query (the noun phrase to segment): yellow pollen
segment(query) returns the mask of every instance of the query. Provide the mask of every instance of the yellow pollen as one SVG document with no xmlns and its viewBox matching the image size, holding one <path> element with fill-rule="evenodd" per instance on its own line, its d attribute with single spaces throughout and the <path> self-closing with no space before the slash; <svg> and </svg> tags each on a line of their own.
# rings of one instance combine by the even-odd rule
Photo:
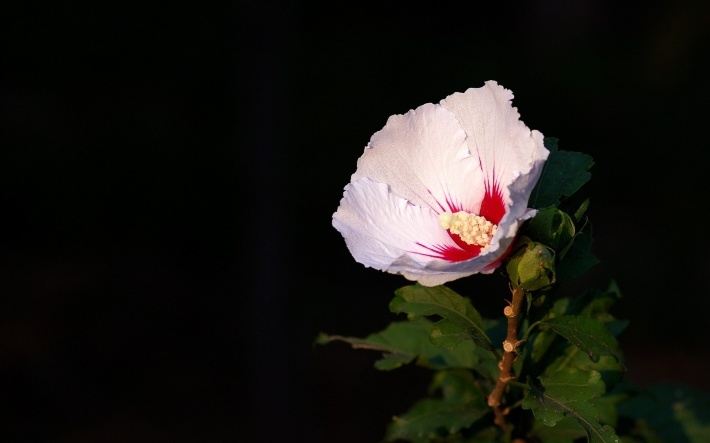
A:
<svg viewBox="0 0 710 443">
<path fill-rule="evenodd" d="M 463 211 L 460 211 L 454 214 L 446 212 L 439 214 L 439 223 L 442 228 L 447 229 L 453 234 L 457 234 L 465 243 L 482 247 L 482 252 L 488 248 L 497 229 L 497 225 L 493 224 L 484 217 Z"/>
</svg>

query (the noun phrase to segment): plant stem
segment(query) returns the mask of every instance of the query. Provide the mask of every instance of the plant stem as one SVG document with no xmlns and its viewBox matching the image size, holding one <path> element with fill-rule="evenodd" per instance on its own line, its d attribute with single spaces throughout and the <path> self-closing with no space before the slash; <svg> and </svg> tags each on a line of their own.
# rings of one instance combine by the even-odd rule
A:
<svg viewBox="0 0 710 443">
<path fill-rule="evenodd" d="M 500 372 L 496 385 L 488 397 L 488 405 L 493 408 L 495 415 L 495 424 L 504 429 L 507 425 L 506 416 L 510 409 L 502 407 L 502 399 L 508 382 L 514 379 L 512 367 L 517 357 L 518 335 L 518 322 L 525 291 L 519 287 L 512 290 L 512 302 L 504 309 L 504 313 L 508 320 L 507 335 L 503 345 L 504 354 L 499 364 Z"/>
</svg>

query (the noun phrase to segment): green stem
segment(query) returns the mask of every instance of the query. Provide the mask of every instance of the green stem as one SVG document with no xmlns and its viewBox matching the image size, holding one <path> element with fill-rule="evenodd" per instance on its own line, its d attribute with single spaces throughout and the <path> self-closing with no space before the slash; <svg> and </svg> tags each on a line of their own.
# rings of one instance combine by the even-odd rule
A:
<svg viewBox="0 0 710 443">
<path fill-rule="evenodd" d="M 508 380 L 508 385 L 518 387 L 523 389 L 527 391 L 528 390 L 530 389 L 530 386 L 526 383 L 519 382 L 514 380 L 510 380 L 509 382 Z"/>
<path fill-rule="evenodd" d="M 542 321 L 537 321 L 528 327 L 527 331 L 524 334 L 520 341 L 522 342 L 526 342 L 528 338 L 528 337 L 534 328 L 539 325 L 542 324 Z"/>
</svg>

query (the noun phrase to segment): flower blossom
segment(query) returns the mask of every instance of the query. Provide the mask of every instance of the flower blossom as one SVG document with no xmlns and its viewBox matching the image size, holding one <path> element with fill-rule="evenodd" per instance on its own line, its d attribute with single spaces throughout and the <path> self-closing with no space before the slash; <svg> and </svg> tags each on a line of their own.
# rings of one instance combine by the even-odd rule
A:
<svg viewBox="0 0 710 443">
<path fill-rule="evenodd" d="M 333 226 L 342 234 L 353 257 L 365 266 L 401 275 L 427 286 L 434 286 L 477 273 L 491 273 L 499 266 L 509 250 L 523 221 L 535 215 L 536 211 L 526 206 L 549 153 L 544 147 L 542 134 L 525 126 L 511 102 L 514 94 L 493 81 L 487 81 L 483 87 L 452 94 L 437 104 L 425 104 L 403 115 L 391 116 L 383 129 L 374 134 L 357 163 L 357 167 L 333 217 Z"/>
</svg>

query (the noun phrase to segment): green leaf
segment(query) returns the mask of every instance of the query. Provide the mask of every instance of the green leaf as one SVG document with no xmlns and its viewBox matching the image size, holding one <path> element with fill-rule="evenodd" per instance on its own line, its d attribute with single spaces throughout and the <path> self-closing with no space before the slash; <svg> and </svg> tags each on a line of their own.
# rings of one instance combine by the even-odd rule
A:
<svg viewBox="0 0 710 443">
<path fill-rule="evenodd" d="M 485 394 L 482 390 L 470 371 L 459 369 L 452 369 L 450 370 L 443 370 L 436 373 L 429 388 L 430 393 L 440 391 L 444 400 L 454 403 L 463 404 L 474 404 L 482 407 L 486 407 Z"/>
<path fill-rule="evenodd" d="M 465 443 L 489 443 L 501 441 L 506 441 L 501 439 L 501 436 L 503 433 L 499 427 L 492 425 L 477 430 L 473 433 L 468 433 L 466 437 L 462 442 Z M 508 433 L 511 431 L 507 431 Z"/>
<path fill-rule="evenodd" d="M 531 333 L 532 328 L 537 328 L 537 331 L 528 342 L 530 347 L 530 359 L 536 363 L 540 362 L 548 351 L 555 340 L 559 339 L 559 335 L 550 329 L 549 327 L 538 321 L 531 324 L 529 329 L 526 331 L 526 335 Z M 551 307 L 544 309 L 539 313 L 545 318 L 564 315 L 568 307 L 570 299 L 566 297 L 556 300 Z M 531 318 L 531 322 L 534 320 L 540 320 L 540 318 Z"/>
<path fill-rule="evenodd" d="M 614 427 L 618 425 L 619 418 L 618 409 L 618 405 L 629 397 L 628 392 L 623 392 L 623 390 L 613 391 L 605 381 L 605 384 L 607 391 L 602 397 L 593 399 L 592 401 L 602 423 L 608 424 Z M 617 428 L 617 434 L 621 434 L 620 433 Z M 602 373 L 602 379 L 604 376 Z"/>
<path fill-rule="evenodd" d="M 529 435 L 536 437 L 540 441 L 546 443 L 573 443 L 579 439 L 585 437 L 586 433 L 582 427 L 577 422 L 573 417 L 564 417 L 552 426 L 545 425 L 542 421 L 536 420 Z"/>
<path fill-rule="evenodd" d="M 594 163 L 592 158 L 588 155 L 583 153 L 557 150 L 557 139 L 548 137 L 543 141 L 550 152 L 538 182 L 531 195 L 530 206 L 538 209 L 558 205 L 561 199 L 572 196 L 578 190 L 590 179 L 591 175 L 588 171 Z"/>
<path fill-rule="evenodd" d="M 428 443 L 438 437 L 442 437 L 468 426 L 481 417 L 486 412 L 485 408 L 476 408 L 463 405 L 451 404 L 439 399 L 421 399 L 409 411 L 401 416 L 395 416 L 387 434 L 386 441 L 394 441 L 405 440 L 415 443 Z"/>
<path fill-rule="evenodd" d="M 551 153 L 554 152 L 558 151 L 558 149 L 559 139 L 555 137 L 544 137 L 544 145 Z"/>
<path fill-rule="evenodd" d="M 608 389 L 612 388 L 622 380 L 625 372 L 625 367 L 613 357 L 609 356 L 601 356 L 598 361 L 594 362 L 576 346 L 568 345 L 561 354 L 551 362 L 543 372 L 543 376 L 550 376 L 559 371 L 564 370 L 573 369 L 582 370 L 588 372 L 594 371 L 599 372 L 604 382 Z"/>
<path fill-rule="evenodd" d="M 380 370 L 392 370 L 416 360 L 418 365 L 435 369 L 456 368 L 479 368 L 480 360 L 476 347 L 472 341 L 465 341 L 450 349 L 443 348 L 433 344 L 430 339 L 431 322 L 423 318 L 414 321 L 393 322 L 383 331 L 369 335 L 365 338 L 347 337 L 335 335 L 320 334 L 317 340 L 317 344 L 324 344 L 334 341 L 340 341 L 348 343 L 355 349 L 366 349 L 383 352 L 383 358 L 375 362 L 375 367 Z"/>
<path fill-rule="evenodd" d="M 467 337 L 472 339 L 479 345 L 489 350 L 494 350 L 491 342 L 484 330 L 482 318 L 476 309 L 471 305 L 470 301 L 445 286 L 427 287 L 418 284 L 402 287 L 395 291 L 395 298 L 389 303 L 390 311 L 396 313 L 406 313 L 409 319 L 414 319 L 424 316 L 438 316 L 448 320 L 446 333 L 451 340 Z M 461 328 L 458 332 L 453 331 L 455 327 Z"/>
<path fill-rule="evenodd" d="M 589 318 L 577 315 L 566 315 L 559 317 L 555 317 L 541 322 L 549 327 L 585 352 L 593 362 L 599 361 L 600 356 L 605 355 L 613 356 L 618 362 L 623 362 L 623 357 L 621 349 L 617 341 L 606 326 L 602 322 Z"/>
<path fill-rule="evenodd" d="M 612 280 L 606 290 L 593 289 L 586 292 L 581 296 L 573 299 L 562 299 L 561 301 L 566 304 L 564 313 L 569 315 L 574 314 L 579 314 L 597 320 L 605 322 L 615 336 L 622 331 L 617 328 L 623 329 L 623 324 L 614 324 L 617 323 L 627 323 L 618 321 L 608 312 L 612 305 L 621 298 L 621 294 L 616 282 Z"/>
<path fill-rule="evenodd" d="M 710 394 L 698 391 L 678 383 L 663 383 L 658 384 L 638 393 L 625 402 L 618 405 L 619 414 L 635 420 L 635 427 L 630 431 L 631 435 L 650 436 L 658 436 L 658 441 L 669 442 L 706 443 L 710 434 Z"/>
<path fill-rule="evenodd" d="M 467 333 L 459 326 L 446 319 L 442 319 L 430 327 L 430 339 L 433 344 L 437 346 L 446 348 L 456 355 L 460 355 L 463 349 L 469 352 L 469 346 L 461 347 L 463 341 L 470 345 L 474 343 L 469 338 Z M 498 365 L 498 361 L 494 354 L 476 345 L 471 352 L 475 355 L 477 364 L 474 369 L 491 381 L 495 380 L 499 372 Z M 450 365 L 447 367 L 455 367 Z"/>
<path fill-rule="evenodd" d="M 607 386 L 615 386 L 623 377 L 625 370 L 622 361 L 617 361 L 616 357 L 601 355 L 597 363 L 590 360 L 586 350 L 582 351 L 565 337 L 559 334 L 546 323 L 549 318 L 569 316 L 580 316 L 598 321 L 604 324 L 614 338 L 624 329 L 629 322 L 615 319 L 609 312 L 609 308 L 621 297 L 616 286 L 613 281 L 607 290 L 590 290 L 580 296 L 571 298 L 567 297 L 560 298 L 553 303 L 552 307 L 545 311 L 546 316 L 531 325 L 525 334 L 530 336 L 527 347 L 529 351 L 527 355 L 531 373 L 551 375 L 558 370 L 566 368 L 573 368 L 600 372 Z"/>
<path fill-rule="evenodd" d="M 604 394 L 606 388 L 599 373 L 595 371 L 590 372 L 568 369 L 556 373 L 550 377 L 539 377 L 539 383 L 528 380 L 529 390 L 522 403 L 522 408 L 531 410 L 537 420 L 541 420 L 546 426 L 554 426 L 565 417 L 572 417 L 585 430 L 589 443 L 603 443 L 620 442 L 612 426 L 602 425 L 599 421 L 599 416 L 591 400 Z"/>
<path fill-rule="evenodd" d="M 575 218 L 576 222 L 580 222 L 581 221 L 589 206 L 590 202 L 591 201 L 587 198 L 580 204 L 579 208 L 575 211 L 574 216 L 574 220 Z"/>
<path fill-rule="evenodd" d="M 470 338 L 468 332 L 458 324 L 447 319 L 442 319 L 432 325 L 431 329 L 430 338 L 433 344 L 449 349 L 453 349 L 463 341 Z"/>
<path fill-rule="evenodd" d="M 441 390 L 442 398 L 428 398 L 420 400 L 407 412 L 394 418 L 387 431 L 386 441 L 394 441 L 400 439 L 407 440 L 413 443 L 426 443 L 438 438 L 457 433 L 462 429 L 469 427 L 488 412 L 488 408 L 485 402 L 485 396 L 469 371 L 443 371 L 436 374 L 430 390 L 432 391 Z"/>
<path fill-rule="evenodd" d="M 580 276 L 599 263 L 599 260 L 595 257 L 591 251 L 592 236 L 591 229 L 588 228 L 577 233 L 572 240 L 569 248 L 565 250 L 564 254 L 559 261 L 556 268 L 557 276 L 560 281 L 566 281 Z"/>
</svg>

